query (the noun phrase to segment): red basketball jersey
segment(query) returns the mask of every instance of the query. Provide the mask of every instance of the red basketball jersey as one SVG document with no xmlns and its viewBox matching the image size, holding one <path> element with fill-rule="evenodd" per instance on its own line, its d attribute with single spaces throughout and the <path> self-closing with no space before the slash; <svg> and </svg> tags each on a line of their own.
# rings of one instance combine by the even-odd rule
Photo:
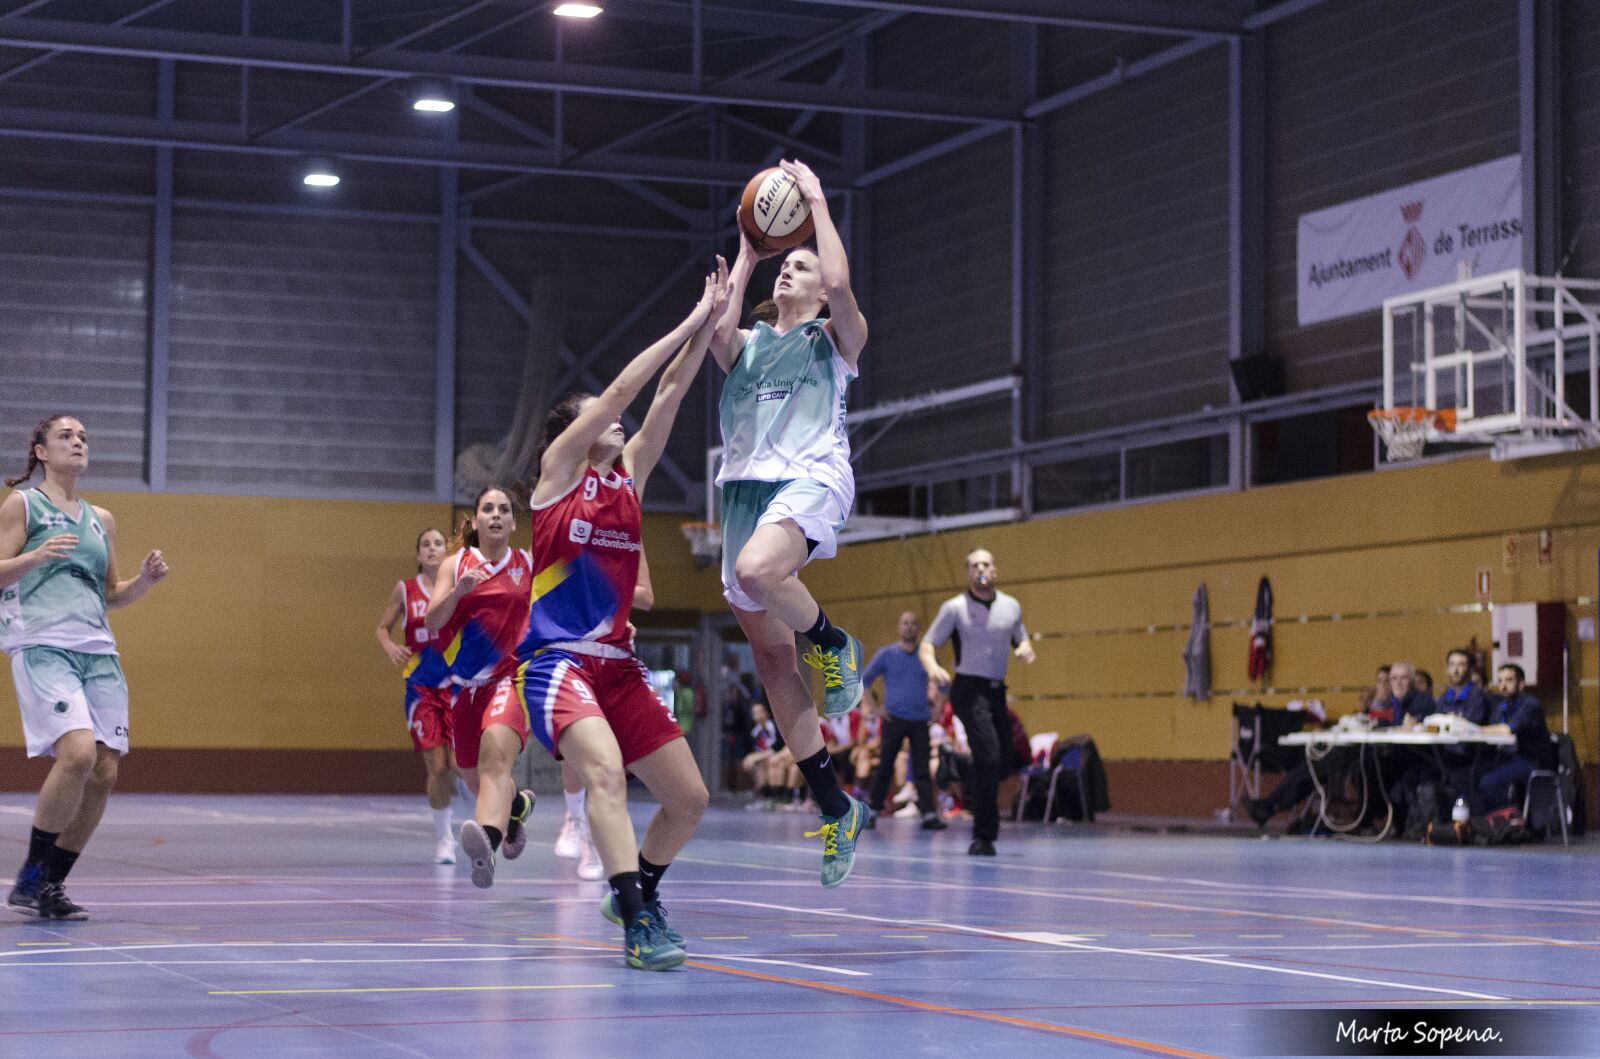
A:
<svg viewBox="0 0 1600 1059">
<path fill-rule="evenodd" d="M 631 478 L 618 468 L 603 476 L 587 465 L 581 477 L 567 493 L 532 510 L 532 550 L 534 576 L 529 602 L 527 633 L 518 652 L 524 659 L 549 644 L 590 642 L 618 652 L 631 653 L 627 629 L 642 550 L 641 509 Z"/>
<path fill-rule="evenodd" d="M 422 574 L 401 582 L 404 593 L 404 647 L 417 651 L 430 642 L 430 636 L 424 621 L 432 587 Z"/>
<path fill-rule="evenodd" d="M 457 581 L 470 570 L 483 569 L 490 576 L 458 602 L 449 622 L 437 633 L 433 645 L 442 652 L 455 683 L 475 687 L 509 674 L 516 659 L 516 649 L 526 624 L 532 568 L 528 552 L 513 547 L 497 564 L 489 564 L 477 548 L 466 548 L 453 559 Z"/>
</svg>

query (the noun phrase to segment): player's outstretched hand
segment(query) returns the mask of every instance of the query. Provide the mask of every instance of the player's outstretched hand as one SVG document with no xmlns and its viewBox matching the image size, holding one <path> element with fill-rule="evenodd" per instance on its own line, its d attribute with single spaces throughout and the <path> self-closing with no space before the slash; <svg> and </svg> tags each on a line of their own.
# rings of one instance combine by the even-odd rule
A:
<svg viewBox="0 0 1600 1059">
<path fill-rule="evenodd" d="M 717 269 L 713 278 L 714 282 L 714 301 L 711 313 L 711 319 L 715 320 L 719 317 L 726 306 L 731 294 L 731 285 L 729 268 L 724 257 L 716 254 Z"/>
<path fill-rule="evenodd" d="M 713 316 L 717 301 L 717 277 L 715 273 L 706 275 L 700 298 L 690 312 L 685 322 L 692 330 L 697 330 Z"/>
<path fill-rule="evenodd" d="M 797 159 L 795 160 L 781 160 L 778 167 L 793 178 L 802 196 L 808 204 L 815 204 L 823 199 L 824 195 L 820 180 L 809 166 Z"/>
</svg>

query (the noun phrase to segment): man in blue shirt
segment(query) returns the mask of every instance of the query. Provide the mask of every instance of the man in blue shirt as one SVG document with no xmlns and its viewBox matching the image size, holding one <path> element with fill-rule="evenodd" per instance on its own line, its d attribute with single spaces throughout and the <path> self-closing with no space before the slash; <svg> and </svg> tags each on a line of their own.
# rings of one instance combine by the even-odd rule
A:
<svg viewBox="0 0 1600 1059">
<path fill-rule="evenodd" d="M 1449 684 L 1435 699 L 1436 712 L 1456 714 L 1471 722 L 1480 726 L 1489 722 L 1490 705 L 1481 686 L 1473 678 L 1470 653 L 1465 648 L 1455 648 L 1448 653 L 1446 671 Z"/>
<path fill-rule="evenodd" d="M 915 787 L 922 829 L 943 830 L 948 826 L 938 815 L 929 771 L 930 749 L 928 726 L 930 718 L 926 673 L 919 658 L 920 620 L 910 611 L 900 614 L 898 625 L 899 640 L 878 650 L 862 674 L 862 683 L 876 699 L 875 683 L 881 676 L 884 692 L 880 701 L 885 710 L 879 764 L 872 777 L 868 805 L 875 808 L 882 804 L 894 776 L 894 763 L 903 741 L 910 740 L 909 769 Z"/>
<path fill-rule="evenodd" d="M 1505 805 L 1513 803 L 1532 770 L 1555 768 L 1555 753 L 1541 703 L 1526 691 L 1524 672 L 1520 666 L 1508 663 L 1500 666 L 1496 673 L 1496 697 L 1489 709 L 1486 730 L 1508 733 L 1516 737 L 1516 747 L 1496 748 L 1485 755 L 1484 769 L 1472 789 L 1472 811 L 1483 815 Z"/>
</svg>

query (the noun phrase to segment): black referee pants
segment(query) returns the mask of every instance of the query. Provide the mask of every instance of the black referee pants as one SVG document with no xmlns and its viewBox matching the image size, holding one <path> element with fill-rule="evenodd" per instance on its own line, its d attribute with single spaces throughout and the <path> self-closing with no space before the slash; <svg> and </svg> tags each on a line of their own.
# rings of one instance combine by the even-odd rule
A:
<svg viewBox="0 0 1600 1059">
<path fill-rule="evenodd" d="M 1004 682 L 957 674 L 950 685 L 950 699 L 954 712 L 965 728 L 972 757 L 972 767 L 968 776 L 963 778 L 963 797 L 973 815 L 972 838 L 993 841 L 998 837 L 999 821 L 997 790 L 1000 780 L 1012 768 L 1012 729 L 1007 708 L 1006 686 Z"/>
<path fill-rule="evenodd" d="M 872 776 L 868 804 L 875 812 L 881 807 L 893 779 L 895 759 L 903 742 L 909 739 L 910 745 L 908 770 L 915 787 L 918 809 L 925 816 L 935 811 L 936 807 L 929 770 L 930 744 L 927 720 L 913 721 L 886 715 L 883 721 L 879 763 Z"/>
</svg>

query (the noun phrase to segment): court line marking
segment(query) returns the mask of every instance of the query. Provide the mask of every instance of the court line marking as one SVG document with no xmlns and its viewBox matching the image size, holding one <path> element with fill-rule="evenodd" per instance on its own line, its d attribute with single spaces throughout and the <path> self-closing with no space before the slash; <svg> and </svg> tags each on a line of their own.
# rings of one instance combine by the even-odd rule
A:
<svg viewBox="0 0 1600 1059">
<path fill-rule="evenodd" d="M 951 1015 L 1098 1042 L 1164 1056 L 1184 1057 L 1188 1059 L 1220 1059 L 1205 1053 L 1176 1048 L 1154 1042 L 1081 1028 L 950 1006 L 909 998 L 857 989 L 832 983 L 807 981 L 736 968 L 722 968 L 704 964 L 698 961 L 688 961 L 689 965 L 774 983 L 790 985 L 865 999 L 918 1010 Z"/>
<path fill-rule="evenodd" d="M 506 949 L 525 952 L 530 949 L 556 949 L 579 950 L 587 947 L 582 945 L 553 945 L 541 937 L 539 945 L 525 944 L 518 945 L 492 941 L 451 943 L 425 942 L 303 941 L 155 943 L 139 943 L 111 946 L 90 943 L 88 947 L 73 950 L 80 953 L 97 953 L 146 952 L 154 950 L 228 948 L 260 948 L 269 947 L 286 948 L 441 948 Z M 4 954 L 11 958 L 34 956 L 58 955 L 59 950 Z"/>
<path fill-rule="evenodd" d="M 1545 947 L 1534 941 L 1519 942 L 1452 940 L 1382 943 L 1362 945 L 1314 945 L 1310 944 L 1224 946 L 1229 949 L 1246 952 L 1273 952 L 1278 951 L 1301 952 L 1336 951 L 1357 951 L 1364 952 L 1395 949 L 1463 949 L 1482 948 Z M 1215 951 L 1218 945 L 1197 946 L 1171 946 L 1149 947 L 1151 951 Z"/>
<path fill-rule="evenodd" d="M 1370 893 L 1348 890 L 1263 886 L 1181 876 L 1169 876 L 1095 869 L 1007 862 L 999 867 L 1055 875 L 1085 874 L 1120 879 L 1157 883 L 1168 887 L 1179 884 L 1249 896 L 1253 898 L 1264 896 L 1303 901 L 1308 895 L 1369 901 Z M 1558 911 L 1600 916 L 1600 901 L 1573 899 L 1534 898 L 1527 901 L 1508 898 L 1479 901 L 1474 899 L 1432 895 L 1398 895 L 1396 901 L 1461 907 L 1476 911 L 1491 907 L 1512 910 Z M 780 850 L 800 854 L 815 854 L 815 848 L 776 843 L 763 843 L 731 839 L 730 844 Z M 911 854 L 879 853 L 875 851 L 870 855 L 875 859 L 891 859 L 937 866 L 946 863 L 940 859 Z"/>
<path fill-rule="evenodd" d="M 1253 909 L 1184 904 L 1140 898 L 1124 898 L 1062 890 L 1049 890 L 946 882 L 938 880 L 919 880 L 916 884 L 928 888 L 1013 894 L 1088 902 L 1201 913 L 1210 916 L 1224 915 L 1293 922 L 1307 922 L 1322 926 L 1358 927 L 1387 934 L 1409 934 L 1413 936 L 1527 942 L 1562 948 L 1598 949 L 1600 945 L 1589 942 L 1532 935 L 1485 933 L 1418 926 L 1407 926 L 1325 916 L 1271 912 Z M 933 862 L 926 858 L 889 855 L 895 859 Z M 936 921 L 925 921 L 918 925 L 925 927 L 941 925 Z M 767 848 L 801 850 L 797 847 L 774 846 Z M 884 881 L 869 875 L 867 881 Z M 1005 867 L 1028 867 L 1024 865 L 1005 865 Z"/>
<path fill-rule="evenodd" d="M 272 1012 L 275 1017 L 299 1019 L 318 1027 L 337 1031 L 359 1039 L 364 1039 L 382 1048 L 423 1059 L 430 1059 L 427 1054 L 404 1044 L 365 1033 L 356 1028 L 336 1026 L 307 1012 L 283 1007 L 268 1000 L 250 997 L 245 1002 L 258 1005 Z M 125 959 L 132 965 L 139 966 L 206 988 L 215 985 L 191 974 L 152 963 L 130 953 L 124 953 Z M 213 1037 L 232 1028 L 224 1025 L 207 1030 Z M 99 950 L 105 947 L 91 941 L 85 944 Z"/>
<path fill-rule="evenodd" d="M 701 955 L 695 963 L 701 964 L 707 961 L 751 963 L 765 965 L 786 966 L 809 970 L 838 974 L 843 976 L 866 977 L 871 976 L 870 972 L 783 959 L 723 955 Z"/>
<path fill-rule="evenodd" d="M 1163 952 L 1144 949 L 1128 949 L 1082 942 L 1036 940 L 1025 935 L 954 923 L 940 923 L 944 929 L 979 935 L 1025 941 L 1057 947 L 1104 954 L 1174 960 L 1222 966 L 1259 972 L 1276 973 L 1411 991 L 1428 992 L 1484 1001 L 1506 1001 L 1512 998 L 1469 991 L 1280 967 L 1263 966 L 1246 962 L 1186 953 Z M 723 903 L 810 915 L 824 915 L 874 923 L 913 927 L 931 925 L 923 922 L 849 913 L 825 913 L 811 909 L 724 898 Z"/>
<path fill-rule="evenodd" d="M 520 991 L 551 990 L 610 989 L 615 987 L 610 983 L 594 984 L 502 985 L 478 986 L 375 987 L 275 989 L 263 990 L 210 990 L 207 995 L 216 996 L 253 996 L 276 995 L 376 993 L 453 992 Z"/>
<path fill-rule="evenodd" d="M 954 1007 L 869 991 L 831 983 L 789 978 L 758 971 L 723 966 L 698 960 L 689 960 L 683 965 L 705 970 L 877 1001 L 900 1007 L 952 1015 L 1016 1026 L 1023 1028 L 1093 1040 L 1159 1055 L 1183 1057 L 1187 1059 L 1223 1059 L 1218 1056 L 1174 1048 L 1164 1045 L 1080 1028 L 1047 1023 Z M 601 948 L 607 947 L 600 943 L 558 934 L 549 934 L 549 939 Z M 825 914 L 848 916 L 844 911 L 820 910 Z"/>
<path fill-rule="evenodd" d="M 563 955 L 470 957 L 425 957 L 370 959 L 329 959 L 307 958 L 256 960 L 144 960 L 149 966 L 258 966 L 281 965 L 307 966 L 376 964 L 390 966 L 443 963 L 573 961 L 608 957 L 607 953 L 586 952 Z M 127 966 L 126 960 L 63 960 L 57 961 L 6 964 L 0 961 L 0 967 L 10 966 L 27 967 L 31 969 L 112 966 Z"/>
</svg>

